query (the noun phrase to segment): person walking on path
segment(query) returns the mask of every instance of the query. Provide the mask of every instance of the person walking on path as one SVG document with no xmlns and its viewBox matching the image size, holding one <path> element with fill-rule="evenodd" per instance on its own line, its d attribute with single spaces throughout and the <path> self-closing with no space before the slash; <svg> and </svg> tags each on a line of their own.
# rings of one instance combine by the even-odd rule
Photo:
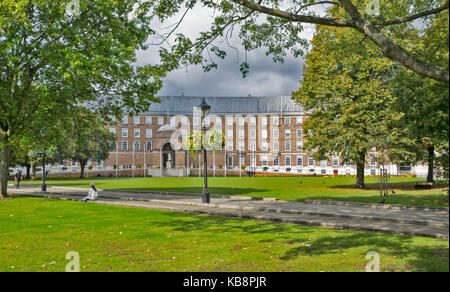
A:
<svg viewBox="0 0 450 292">
<path fill-rule="evenodd" d="M 16 188 L 17 190 L 20 186 L 20 181 L 22 180 L 22 176 L 19 170 L 18 169 L 15 175 L 14 175 L 16 183 L 18 184 L 16 184 Z"/>
<path fill-rule="evenodd" d="M 81 200 L 82 202 L 93 201 L 97 200 L 98 198 L 98 190 L 96 188 L 94 183 L 92 183 L 88 193 L 88 196 Z"/>
</svg>

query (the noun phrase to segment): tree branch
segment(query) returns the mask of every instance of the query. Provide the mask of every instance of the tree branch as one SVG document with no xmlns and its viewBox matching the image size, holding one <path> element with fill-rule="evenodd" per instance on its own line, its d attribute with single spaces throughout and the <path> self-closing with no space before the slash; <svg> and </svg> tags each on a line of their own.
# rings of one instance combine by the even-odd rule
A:
<svg viewBox="0 0 450 292">
<path fill-rule="evenodd" d="M 372 22 L 372 24 L 382 26 L 387 26 L 391 25 L 404 23 L 408 22 L 427 16 L 437 14 L 446 10 L 449 9 L 449 3 L 447 0 L 447 3 L 440 7 L 426 11 L 422 12 L 399 19 L 392 20 L 379 22 Z"/>
<path fill-rule="evenodd" d="M 244 0 L 231 0 L 231 1 L 254 11 L 257 11 L 269 15 L 282 18 L 289 20 L 293 22 L 300 22 L 317 24 L 330 26 L 343 27 L 354 27 L 354 23 L 350 20 L 344 19 L 337 19 L 321 17 L 305 15 L 300 15 L 263 6 L 257 3 Z"/>
</svg>

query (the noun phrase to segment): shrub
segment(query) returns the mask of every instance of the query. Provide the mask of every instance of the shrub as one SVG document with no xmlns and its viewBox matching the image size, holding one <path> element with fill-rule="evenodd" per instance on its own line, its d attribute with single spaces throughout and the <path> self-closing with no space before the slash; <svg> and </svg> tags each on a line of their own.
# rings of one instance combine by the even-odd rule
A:
<svg viewBox="0 0 450 292">
<path fill-rule="evenodd" d="M 93 165 L 89 165 L 88 168 L 90 170 L 91 170 L 95 167 Z"/>
<path fill-rule="evenodd" d="M 220 164 L 218 165 L 219 169 L 222 169 L 224 167 L 222 166 L 224 165 Z"/>
</svg>

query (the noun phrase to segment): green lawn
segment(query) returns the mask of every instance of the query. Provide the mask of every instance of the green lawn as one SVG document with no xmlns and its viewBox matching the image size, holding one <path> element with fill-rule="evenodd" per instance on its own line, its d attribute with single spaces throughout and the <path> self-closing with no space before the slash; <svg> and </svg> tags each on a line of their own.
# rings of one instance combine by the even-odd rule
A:
<svg viewBox="0 0 450 292">
<path fill-rule="evenodd" d="M 209 178 L 209 189 L 214 194 L 237 195 L 273 197 L 289 201 L 302 201 L 306 199 L 334 200 L 371 203 L 377 203 L 381 201 L 378 189 L 378 179 L 373 177 L 366 177 L 367 190 L 354 189 L 355 178 L 351 177 L 258 177 L 254 178 L 224 177 Z M 111 179 L 99 178 L 77 179 L 50 179 L 47 184 L 55 186 L 88 187 L 92 181 L 100 188 L 107 189 L 117 189 L 155 191 L 187 193 L 202 193 L 203 178 L 127 178 Z M 418 206 L 425 206 L 448 207 L 448 196 L 442 195 L 442 189 L 422 190 L 415 190 L 413 187 L 416 182 L 425 180 L 414 178 L 392 177 L 392 185 L 396 194 L 391 194 L 388 203 L 395 204 Z M 25 182 L 25 184 L 40 184 L 40 182 Z"/>
<path fill-rule="evenodd" d="M 268 222 L 149 210 L 65 201 L 30 198 L 17 198 L 0 201 L 0 271 L 64 271 L 68 262 L 65 258 L 67 252 L 75 251 L 80 254 L 82 271 L 365 271 L 367 251 L 379 252 L 382 271 L 449 271 L 449 242 L 445 240 L 371 233 L 332 230 Z"/>
</svg>

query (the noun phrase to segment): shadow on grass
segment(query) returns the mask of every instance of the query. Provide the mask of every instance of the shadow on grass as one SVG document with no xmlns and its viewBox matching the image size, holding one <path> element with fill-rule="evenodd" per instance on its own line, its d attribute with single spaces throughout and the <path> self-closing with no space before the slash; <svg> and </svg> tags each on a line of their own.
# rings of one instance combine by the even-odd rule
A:
<svg viewBox="0 0 450 292">
<path fill-rule="evenodd" d="M 397 270 L 401 266 L 409 270 L 416 271 L 448 271 L 448 260 L 449 252 L 447 247 L 443 244 L 439 246 L 423 246 L 426 244 L 415 244 L 412 237 L 377 233 L 371 233 L 351 231 L 337 231 L 290 224 L 283 224 L 253 221 L 249 221 L 242 219 L 233 219 L 221 217 L 213 217 L 202 215 L 194 216 L 187 222 L 181 213 L 170 213 L 171 221 L 155 222 L 162 227 L 169 227 L 176 231 L 188 233 L 202 231 L 209 232 L 230 233 L 237 232 L 252 235 L 258 234 L 267 238 L 260 238 L 259 243 L 273 243 L 292 246 L 280 259 L 286 261 L 292 260 L 300 256 L 312 256 L 340 254 L 349 249 L 362 248 L 364 253 L 360 255 L 364 259 L 368 251 L 375 251 L 384 256 L 402 258 L 407 259 L 406 267 L 402 264 L 390 267 L 386 266 L 382 267 L 382 271 Z M 323 232 L 324 236 L 316 235 Z M 383 257 L 380 262 L 383 263 Z"/>
<path fill-rule="evenodd" d="M 415 189 L 414 186 L 417 182 L 421 182 L 419 181 L 414 181 L 410 182 L 399 182 L 391 183 L 390 185 L 390 189 L 405 190 L 411 191 L 415 191 L 419 192 L 424 190 L 419 189 Z M 365 184 L 366 188 L 365 189 L 361 189 L 361 191 L 369 190 L 373 191 L 374 190 L 378 190 L 379 192 L 380 187 L 379 183 L 367 183 Z M 357 189 L 354 184 L 350 185 L 338 185 L 330 186 L 330 188 L 345 189 Z M 432 189 L 439 191 L 440 187 L 436 187 Z"/>
</svg>

